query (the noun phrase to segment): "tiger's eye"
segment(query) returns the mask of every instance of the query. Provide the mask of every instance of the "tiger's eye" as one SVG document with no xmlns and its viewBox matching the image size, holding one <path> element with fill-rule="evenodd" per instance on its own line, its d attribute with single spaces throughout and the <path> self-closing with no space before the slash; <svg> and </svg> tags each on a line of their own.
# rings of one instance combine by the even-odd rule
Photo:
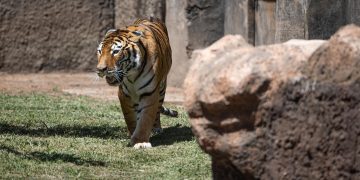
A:
<svg viewBox="0 0 360 180">
<path fill-rule="evenodd" d="M 113 50 L 113 54 L 115 54 L 119 53 L 119 50 Z"/>
</svg>

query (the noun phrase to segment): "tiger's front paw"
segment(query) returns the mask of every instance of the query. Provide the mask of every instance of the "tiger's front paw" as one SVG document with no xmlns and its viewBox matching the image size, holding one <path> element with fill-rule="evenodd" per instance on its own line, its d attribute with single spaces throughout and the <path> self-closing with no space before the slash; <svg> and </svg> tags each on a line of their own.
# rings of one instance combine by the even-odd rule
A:
<svg viewBox="0 0 360 180">
<path fill-rule="evenodd" d="M 134 146 L 135 149 L 140 149 L 151 148 L 152 147 L 151 143 L 147 142 L 148 143 L 145 142 L 143 143 L 136 143 Z"/>
</svg>

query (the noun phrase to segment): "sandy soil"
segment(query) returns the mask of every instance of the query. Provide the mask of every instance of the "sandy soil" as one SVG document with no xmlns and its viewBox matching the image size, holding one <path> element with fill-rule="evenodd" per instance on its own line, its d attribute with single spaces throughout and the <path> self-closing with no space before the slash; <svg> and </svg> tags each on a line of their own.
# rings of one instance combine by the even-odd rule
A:
<svg viewBox="0 0 360 180">
<path fill-rule="evenodd" d="M 99 79 L 95 73 L 67 73 L 25 74 L 16 74 L 0 73 L 0 91 L 4 91 L 12 93 L 29 92 L 43 92 L 53 94 L 62 93 L 68 93 L 78 95 L 82 95 L 108 100 L 117 100 L 117 87 L 112 87 L 106 84 L 105 79 Z M 172 87 L 168 87 L 167 90 L 165 101 L 166 102 L 178 104 L 182 104 L 184 98 L 182 89 Z"/>
</svg>

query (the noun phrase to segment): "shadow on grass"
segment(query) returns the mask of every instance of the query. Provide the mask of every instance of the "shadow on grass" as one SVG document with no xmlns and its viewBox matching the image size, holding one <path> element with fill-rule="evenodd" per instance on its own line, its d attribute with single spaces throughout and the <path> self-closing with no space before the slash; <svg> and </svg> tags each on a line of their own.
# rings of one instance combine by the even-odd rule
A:
<svg viewBox="0 0 360 180">
<path fill-rule="evenodd" d="M 177 126 L 167 127 L 169 128 L 164 128 L 162 133 L 155 135 L 150 138 L 150 142 L 151 142 L 153 146 L 165 145 L 169 145 L 173 144 L 177 142 L 190 141 L 192 141 L 194 136 L 190 127 L 185 126 L 181 126 L 180 124 L 175 125 Z"/>
<path fill-rule="evenodd" d="M 126 127 L 115 127 L 107 125 L 95 126 L 64 126 L 60 125 L 48 128 L 44 127 L 35 128 L 31 128 L 19 125 L 13 125 L 4 123 L 0 123 L 0 134 L 10 134 L 23 135 L 35 137 L 63 136 L 64 137 L 87 137 L 107 139 L 129 139 L 127 132 Z M 164 128 L 162 133 L 152 136 L 150 140 L 153 146 L 166 145 L 170 145 L 177 142 L 188 141 L 193 140 L 193 134 L 190 127 L 182 126 L 179 123 L 175 126 Z"/>
<path fill-rule="evenodd" d="M 6 124 L 4 123 L 0 123 L 0 134 L 12 134 L 32 136 L 37 136 L 44 137 L 53 136 L 58 135 L 56 136 L 73 137 L 88 137 L 108 139 L 113 139 L 117 138 L 122 139 L 128 138 L 127 131 L 125 127 L 115 127 L 107 125 L 95 126 L 62 126 L 60 125 L 52 127 L 46 128 L 48 127 L 31 128 L 23 126 Z"/>
<path fill-rule="evenodd" d="M 106 163 L 102 161 L 89 160 L 83 159 L 72 154 L 60 153 L 53 152 L 49 153 L 40 152 L 36 151 L 35 152 L 27 153 L 20 152 L 13 148 L 4 145 L 0 145 L 0 150 L 7 151 L 5 152 L 11 153 L 26 159 L 33 160 L 44 161 L 42 162 L 52 161 L 54 162 L 59 161 L 72 163 L 77 165 L 94 166 L 106 166 Z"/>
</svg>

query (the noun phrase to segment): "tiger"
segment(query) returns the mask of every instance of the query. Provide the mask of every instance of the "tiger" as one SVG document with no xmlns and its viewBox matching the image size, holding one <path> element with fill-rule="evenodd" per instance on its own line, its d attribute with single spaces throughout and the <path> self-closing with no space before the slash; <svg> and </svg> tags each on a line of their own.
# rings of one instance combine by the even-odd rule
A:
<svg viewBox="0 0 360 180">
<path fill-rule="evenodd" d="M 107 84 L 111 86 L 118 86 L 118 97 L 130 138 L 130 145 L 137 149 L 142 148 L 151 148 L 152 146 L 149 140 L 152 132 L 157 133 L 162 132 L 160 120 L 160 113 L 173 117 L 177 117 L 179 112 L 167 108 L 163 106 L 167 84 L 167 76 L 171 67 L 172 63 L 171 49 L 167 29 L 165 25 L 161 20 L 154 18 L 148 19 L 138 19 L 132 24 L 124 28 L 116 29 L 111 29 L 107 31 L 101 43 L 98 45 L 97 52 L 98 63 L 96 67 L 98 76 L 102 78 L 105 77 Z"/>
</svg>

